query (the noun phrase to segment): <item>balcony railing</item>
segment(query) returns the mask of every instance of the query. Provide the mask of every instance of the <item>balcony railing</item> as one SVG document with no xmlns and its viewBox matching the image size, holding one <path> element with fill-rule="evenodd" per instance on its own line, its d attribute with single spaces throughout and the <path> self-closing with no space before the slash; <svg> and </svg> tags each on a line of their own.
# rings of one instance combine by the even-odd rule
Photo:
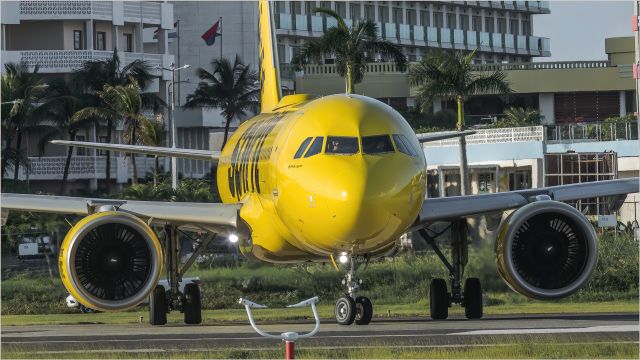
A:
<svg viewBox="0 0 640 360">
<path fill-rule="evenodd" d="M 86 19 L 109 20 L 113 18 L 114 5 L 112 1 L 38 1 L 19 1 L 19 15 L 21 20 L 39 20 L 62 19 Z M 144 23 L 160 24 L 162 17 L 162 8 L 160 3 L 150 2 L 124 1 L 123 6 L 123 17 L 128 21 L 140 21 L 141 15 Z"/>
<path fill-rule="evenodd" d="M 25 63 L 28 67 L 32 68 L 39 64 L 41 73 L 67 73 L 82 67 L 85 62 L 95 60 L 105 60 L 109 59 L 113 56 L 113 52 L 109 51 L 87 50 L 31 50 L 27 51 L 7 51 L 3 52 L 3 63 L 12 61 Z M 153 75 L 160 75 L 162 67 L 169 64 L 163 64 L 163 54 L 136 53 L 120 52 L 121 62 L 123 66 L 132 62 L 137 59 L 141 59 L 147 62 Z"/>
<path fill-rule="evenodd" d="M 557 142 L 562 143 L 597 141 L 638 140 L 638 122 L 620 122 L 618 123 L 583 123 L 561 124 L 550 126 L 546 126 L 546 140 L 551 143 Z"/>
<path fill-rule="evenodd" d="M 486 144 L 510 142 L 518 142 L 543 141 L 544 137 L 544 133 L 543 126 L 533 126 L 529 127 L 506 128 L 488 129 L 477 130 L 476 134 L 465 137 L 467 144 Z M 423 143 L 423 147 L 457 146 L 460 141 L 456 138 L 448 139 Z"/>
</svg>

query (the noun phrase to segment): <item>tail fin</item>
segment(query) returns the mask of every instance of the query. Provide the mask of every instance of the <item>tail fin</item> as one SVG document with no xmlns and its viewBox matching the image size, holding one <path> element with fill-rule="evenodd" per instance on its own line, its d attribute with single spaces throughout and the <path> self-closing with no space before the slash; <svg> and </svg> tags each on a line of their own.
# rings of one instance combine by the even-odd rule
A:
<svg viewBox="0 0 640 360">
<path fill-rule="evenodd" d="M 261 112 L 269 112 L 276 107 L 282 96 L 281 93 L 279 63 L 277 53 L 277 46 L 275 33 L 269 1 L 265 0 L 259 0 L 259 24 L 260 46 L 260 65 L 261 99 Z"/>
</svg>

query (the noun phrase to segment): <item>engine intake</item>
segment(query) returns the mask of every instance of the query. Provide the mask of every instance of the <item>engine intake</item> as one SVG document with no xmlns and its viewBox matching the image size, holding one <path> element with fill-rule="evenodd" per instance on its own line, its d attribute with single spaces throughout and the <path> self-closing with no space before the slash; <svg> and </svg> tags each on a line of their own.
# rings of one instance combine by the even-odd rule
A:
<svg viewBox="0 0 640 360">
<path fill-rule="evenodd" d="M 582 288 L 591 277 L 597 261 L 597 242 L 594 229 L 586 217 L 572 206 L 556 201 L 538 201 L 519 208 L 503 221 L 500 227 L 495 249 L 498 269 L 502 277 L 511 288 L 528 297 L 539 299 L 553 299 L 565 297 Z"/>
<path fill-rule="evenodd" d="M 154 232 L 144 221 L 132 215 L 115 211 L 106 211 L 90 215 L 82 219 L 67 233 L 60 250 L 59 264 L 62 281 L 69 292 L 84 306 L 102 311 L 126 310 L 142 302 L 156 286 L 161 272 L 163 260 L 161 244 Z"/>
</svg>

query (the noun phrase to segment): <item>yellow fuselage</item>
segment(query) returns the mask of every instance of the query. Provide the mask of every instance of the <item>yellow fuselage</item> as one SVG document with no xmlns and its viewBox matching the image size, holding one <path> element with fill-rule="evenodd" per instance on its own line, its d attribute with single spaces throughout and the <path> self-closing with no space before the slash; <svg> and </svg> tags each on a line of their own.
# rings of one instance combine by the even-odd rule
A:
<svg viewBox="0 0 640 360">
<path fill-rule="evenodd" d="M 251 237 L 240 245 L 242 252 L 270 262 L 293 262 L 311 260 L 328 260 L 330 256 L 343 252 L 355 255 L 377 255 L 393 249 L 397 239 L 415 220 L 422 205 L 425 189 L 425 160 L 420 144 L 411 128 L 399 113 L 380 101 L 359 95 L 333 95 L 313 100 L 306 99 L 302 94 L 283 98 L 274 112 L 261 114 L 243 123 L 230 138 L 222 153 L 218 166 L 217 181 L 222 201 L 228 203 L 244 203 L 240 215 L 251 231 Z M 372 151 L 370 136 L 387 135 L 393 148 L 383 152 Z M 357 142 L 357 146 L 347 154 L 331 153 L 336 139 Z M 322 141 L 321 151 L 312 156 L 313 141 Z M 363 147 L 363 137 L 367 142 Z"/>
</svg>

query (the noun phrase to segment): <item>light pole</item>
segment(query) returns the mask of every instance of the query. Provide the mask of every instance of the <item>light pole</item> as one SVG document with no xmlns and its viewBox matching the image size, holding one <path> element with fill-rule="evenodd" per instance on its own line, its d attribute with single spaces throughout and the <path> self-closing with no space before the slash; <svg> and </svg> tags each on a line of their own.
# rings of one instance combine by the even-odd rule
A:
<svg viewBox="0 0 640 360">
<path fill-rule="evenodd" d="M 188 68 L 191 66 L 188 64 L 176 68 L 174 63 L 172 63 L 170 68 L 163 68 L 163 70 L 170 71 L 172 72 L 172 80 L 170 89 L 171 95 L 170 109 L 169 116 L 169 123 L 171 142 L 171 147 L 174 148 L 176 147 L 176 130 L 174 118 L 175 102 L 175 75 L 177 71 Z M 171 167 L 172 189 L 175 190 L 177 189 L 177 161 L 176 157 L 171 156 Z"/>
</svg>

